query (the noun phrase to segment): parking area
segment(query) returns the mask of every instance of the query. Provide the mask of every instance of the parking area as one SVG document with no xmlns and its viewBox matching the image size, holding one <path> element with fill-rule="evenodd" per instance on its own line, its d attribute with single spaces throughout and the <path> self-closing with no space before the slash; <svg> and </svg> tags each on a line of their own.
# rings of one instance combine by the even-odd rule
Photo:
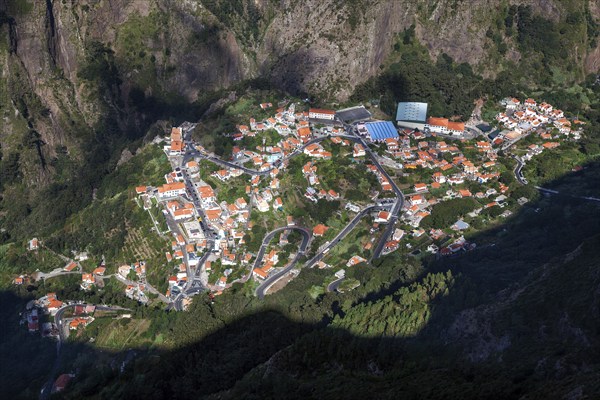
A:
<svg viewBox="0 0 600 400">
<path fill-rule="evenodd" d="M 371 113 L 363 106 L 357 106 L 359 107 L 354 107 L 342 110 L 336 112 L 336 116 L 345 123 L 350 123 L 361 120 L 367 120 L 371 118 Z"/>
</svg>

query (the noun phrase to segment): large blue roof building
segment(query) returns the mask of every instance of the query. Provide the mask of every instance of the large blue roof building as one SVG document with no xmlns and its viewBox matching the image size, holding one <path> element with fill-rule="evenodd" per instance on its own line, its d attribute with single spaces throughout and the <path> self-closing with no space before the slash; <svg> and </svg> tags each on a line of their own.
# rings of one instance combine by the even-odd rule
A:
<svg viewBox="0 0 600 400">
<path fill-rule="evenodd" d="M 379 121 L 375 122 L 371 122 L 365 123 L 365 128 L 366 128 L 370 138 L 373 141 L 383 141 L 389 138 L 398 138 L 398 132 L 396 128 L 392 122 L 388 121 Z"/>
</svg>

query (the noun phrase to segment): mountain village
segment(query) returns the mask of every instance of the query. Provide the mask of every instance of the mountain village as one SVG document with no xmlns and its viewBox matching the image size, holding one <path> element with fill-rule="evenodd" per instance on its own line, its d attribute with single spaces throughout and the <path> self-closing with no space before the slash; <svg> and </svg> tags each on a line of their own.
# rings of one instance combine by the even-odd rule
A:
<svg viewBox="0 0 600 400">
<path fill-rule="evenodd" d="M 221 158 L 193 140 L 191 133 L 196 125 L 188 123 L 172 128 L 168 136 L 154 140 L 161 145 L 172 167 L 163 184 L 157 187 L 141 184 L 135 188 L 137 205 L 148 212 L 157 233 L 170 237 L 170 248 L 164 255 L 164 261 L 171 269 L 166 292 L 160 293 L 146 279 L 147 269 L 155 267 L 140 259 L 119 266 L 113 274 L 107 274 L 104 262 L 89 273 L 84 273 L 80 262 L 88 257 L 85 253 L 65 260 L 65 266 L 41 277 L 46 278 L 63 274 L 81 274 L 81 290 L 88 290 L 114 276 L 123 284 L 125 296 L 142 303 L 158 298 L 174 310 L 185 310 L 194 295 L 208 291 L 212 299 L 236 283 L 254 280 L 255 295 L 262 297 L 281 288 L 300 273 L 301 268 L 336 268 L 330 289 L 342 291 L 346 268 L 359 268 L 382 256 L 399 251 L 413 257 L 449 257 L 478 247 L 468 240 L 469 232 L 510 216 L 514 210 L 530 201 L 525 197 L 515 198 L 500 176 L 508 171 L 521 184 L 527 183 L 521 171 L 526 162 L 545 151 L 556 151 L 562 142 L 579 140 L 584 122 L 569 117 L 546 103 L 508 98 L 500 104 L 505 109 L 497 114 L 494 130 L 482 121 L 454 122 L 444 118 L 426 117 L 426 103 L 399 103 L 396 123 L 375 120 L 367 109 L 361 106 L 341 110 L 315 109 L 300 111 L 301 103 L 281 104 L 276 108 L 270 103 L 260 104 L 260 109 L 273 114 L 263 120 L 240 121 L 236 131 L 226 135 L 234 142 L 230 158 Z M 49 293 L 28 306 L 21 319 L 30 331 L 53 337 L 84 327 L 94 320 L 95 306 L 58 299 L 55 293 Z M 438 205 L 458 199 L 469 199 L 465 213 L 444 226 L 431 217 Z M 332 171 L 339 170 L 346 174 L 359 169 L 357 188 L 341 187 L 329 179 Z M 314 215 L 315 210 L 326 206 L 340 222 L 336 225 Z M 29 242 L 28 250 L 35 252 L 44 244 L 35 237 Z M 507 171 L 502 160 L 512 158 L 518 163 L 513 170 Z M 34 277 L 22 275 L 14 279 L 14 285 L 23 285 Z M 56 318 L 57 312 L 70 307 L 67 319 Z M 332 255 L 346 240 L 346 253 Z M 352 231 L 364 228 L 354 237 Z"/>
</svg>

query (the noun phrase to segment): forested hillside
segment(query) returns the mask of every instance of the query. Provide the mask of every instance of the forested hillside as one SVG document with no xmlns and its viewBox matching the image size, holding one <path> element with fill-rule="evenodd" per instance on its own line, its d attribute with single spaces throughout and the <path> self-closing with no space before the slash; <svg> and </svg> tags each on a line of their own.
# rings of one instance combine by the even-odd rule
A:
<svg viewBox="0 0 600 400">
<path fill-rule="evenodd" d="M 165 311 L 161 305 L 145 306 L 123 296 L 123 286 L 113 278 L 104 288 L 83 292 L 78 277 L 70 276 L 13 287 L 14 275 L 63 267 L 59 254 L 87 251 L 94 262 L 106 256 L 111 266 L 145 257 L 153 267 L 147 279 L 164 293 L 171 268 L 163 262 L 168 239 L 156 233 L 149 215 L 136 204 L 135 185 L 162 183 L 171 166 L 153 139 L 185 120 L 199 122 L 194 138 L 219 155 L 228 155 L 234 145 L 221 135 L 234 129 L 240 111 L 227 105 L 251 92 L 274 102 L 291 94 L 309 98 L 314 105 L 338 108 L 363 103 L 383 119 L 393 119 L 397 101 L 428 101 L 430 114 L 466 120 L 480 99 L 484 120 L 495 117 L 497 101 L 506 96 L 537 97 L 587 122 L 582 141 L 567 143 L 560 149 L 589 161 L 574 173 L 567 158 L 546 153 L 526 166 L 544 186 L 580 196 L 600 197 L 600 83 L 600 6 L 593 0 L 464 1 L 168 0 L 11 0 L 0 3 L 0 231 L 0 293 L 5 325 L 0 336 L 0 393 L 11 399 L 36 398 L 53 362 L 55 343 L 28 336 L 18 317 L 28 301 L 55 291 L 60 298 L 130 307 L 132 320 L 101 322 L 62 347 L 62 372 L 76 371 L 77 379 L 59 398 L 135 399 L 340 398 L 570 398 L 594 398 L 600 391 L 598 292 L 600 283 L 597 271 L 600 224 L 598 203 L 565 196 L 542 196 L 530 185 L 514 190 L 513 200 L 525 195 L 531 201 L 516 214 L 470 240 L 485 245 L 459 257 L 436 259 L 393 253 L 369 266 L 363 264 L 347 269 L 347 279 L 361 284 L 347 293 L 326 293 L 332 270 L 306 269 L 282 290 L 259 300 L 248 285 L 237 284 L 216 299 L 198 294 L 187 312 Z M 458 199 L 436 205 L 422 223 L 426 228 L 450 225 L 474 207 L 473 199 Z M 327 221 L 335 204 L 319 202 L 311 210 L 320 222 Z M 34 254 L 26 251 L 26 242 L 36 235 L 47 246 Z M 246 238 L 258 249 L 264 228 L 259 226 Z M 509 172 L 499 180 L 512 188 L 520 186 Z M 357 187 L 348 189 L 349 198 L 365 196 Z"/>
</svg>

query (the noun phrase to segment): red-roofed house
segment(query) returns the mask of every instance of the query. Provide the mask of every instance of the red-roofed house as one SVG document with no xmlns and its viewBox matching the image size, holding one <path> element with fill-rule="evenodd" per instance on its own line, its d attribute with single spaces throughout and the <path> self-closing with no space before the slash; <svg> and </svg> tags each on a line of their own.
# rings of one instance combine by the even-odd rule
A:
<svg viewBox="0 0 600 400">
<path fill-rule="evenodd" d="M 317 224 L 313 229 L 313 235 L 317 237 L 322 236 L 325 234 L 325 233 L 329 228 L 326 226 L 322 224 Z"/>
<path fill-rule="evenodd" d="M 424 183 L 416 183 L 414 186 L 415 191 L 418 193 L 422 192 L 426 192 L 427 190 L 427 185 Z"/>
<path fill-rule="evenodd" d="M 335 115 L 335 111 L 333 110 L 324 109 L 310 108 L 309 111 L 309 118 L 313 119 L 317 119 L 334 120 Z"/>
</svg>

